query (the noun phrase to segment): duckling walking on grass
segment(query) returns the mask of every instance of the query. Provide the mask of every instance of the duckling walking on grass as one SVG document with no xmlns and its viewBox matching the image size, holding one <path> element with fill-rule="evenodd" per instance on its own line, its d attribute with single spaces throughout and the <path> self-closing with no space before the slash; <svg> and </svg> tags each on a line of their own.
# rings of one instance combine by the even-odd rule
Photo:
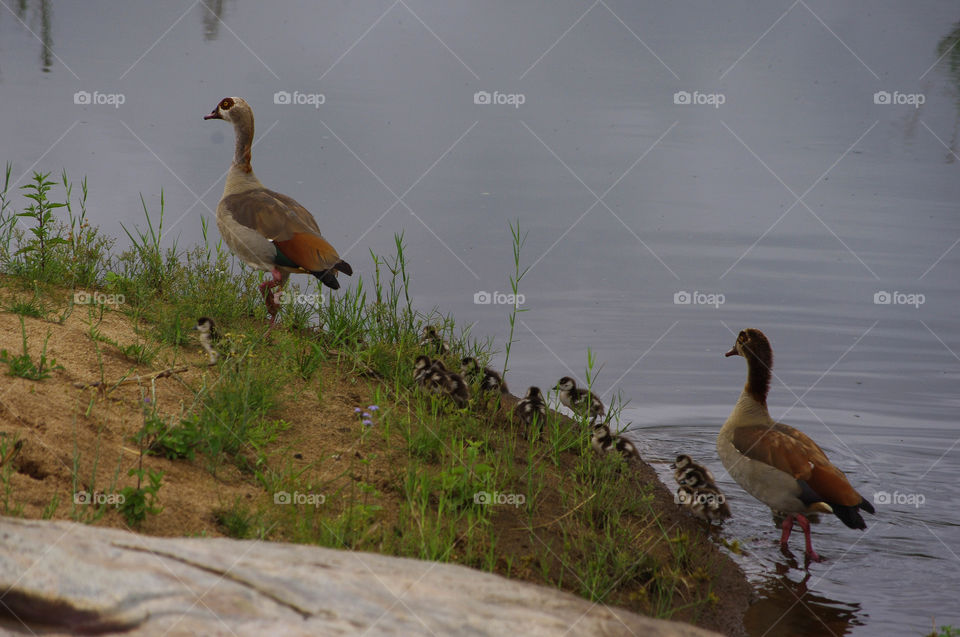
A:
<svg viewBox="0 0 960 637">
<path fill-rule="evenodd" d="M 207 354 L 209 358 L 209 365 L 213 365 L 217 363 L 219 356 L 216 346 L 220 339 L 220 336 L 212 319 L 208 317 L 200 317 L 193 329 L 199 333 L 199 341 L 201 346 Z"/>
<path fill-rule="evenodd" d="M 594 426 L 591 440 L 591 444 L 594 450 L 601 454 L 620 453 L 624 458 L 628 460 L 632 458 L 637 460 L 641 459 L 639 452 L 633 444 L 628 440 L 618 435 L 611 434 L 609 427 L 605 424 L 600 423 Z"/>
<path fill-rule="evenodd" d="M 443 393 L 451 398 L 458 408 L 462 408 L 468 405 L 470 398 L 470 394 L 467 382 L 461 375 L 453 372 L 446 372 L 443 383 Z"/>
<path fill-rule="evenodd" d="M 529 425 L 533 423 L 536 417 L 542 429 L 546 413 L 546 402 L 539 387 L 530 386 L 524 398 L 516 403 L 515 412 L 524 424 Z"/>
<path fill-rule="evenodd" d="M 436 327 L 432 325 L 427 325 L 423 329 L 419 343 L 420 347 L 424 348 L 434 354 L 441 355 L 450 353 L 450 345 L 437 331 Z"/>
<path fill-rule="evenodd" d="M 509 393 L 509 390 L 501 375 L 496 371 L 489 367 L 485 367 L 481 368 L 477 360 L 472 357 L 464 357 L 461 362 L 461 371 L 465 376 L 475 380 L 479 378 L 479 388 L 481 392 L 498 392 L 504 394 Z"/>
<path fill-rule="evenodd" d="M 597 419 L 604 417 L 605 409 L 603 403 L 596 395 L 587 389 L 578 388 L 574 379 L 570 377 L 562 377 L 554 388 L 559 392 L 560 402 L 578 415 L 586 415 L 592 425 Z"/>
<path fill-rule="evenodd" d="M 415 383 L 421 386 L 425 386 L 430 373 L 430 369 L 433 363 L 429 357 L 424 355 L 420 355 L 415 359 L 413 371 Z"/>
</svg>

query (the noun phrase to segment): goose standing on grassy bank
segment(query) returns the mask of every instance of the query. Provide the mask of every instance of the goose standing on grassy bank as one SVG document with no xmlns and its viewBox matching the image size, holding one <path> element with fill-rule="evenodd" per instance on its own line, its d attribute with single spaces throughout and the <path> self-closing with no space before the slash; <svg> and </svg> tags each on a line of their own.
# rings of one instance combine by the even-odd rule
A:
<svg viewBox="0 0 960 637">
<path fill-rule="evenodd" d="M 831 464 L 824 452 L 813 440 L 793 427 L 773 421 L 769 413 L 766 400 L 769 391 L 773 362 L 772 348 L 766 336 L 759 330 L 750 328 L 740 332 L 733 348 L 724 355 L 729 356 L 739 355 L 746 359 L 748 367 L 747 382 L 732 412 L 720 432 L 717 443 L 718 453 L 727 471 L 742 488 L 776 512 L 783 512 L 786 516 L 782 524 L 781 546 L 785 551 L 795 520 L 805 533 L 806 555 L 813 561 L 821 561 L 820 556 L 813 550 L 809 522 L 804 514 L 811 512 L 834 513 L 848 528 L 866 529 L 860 509 L 873 514 L 875 508 L 851 486 L 843 472 Z"/>
<path fill-rule="evenodd" d="M 199 333 L 199 341 L 202 347 L 209 357 L 209 365 L 215 365 L 219 359 L 219 353 L 216 348 L 217 343 L 220 337 L 213 320 L 208 317 L 200 317 L 193 329 Z"/>
<path fill-rule="evenodd" d="M 223 195 L 218 205 L 216 219 L 219 231 L 231 251 L 252 268 L 271 273 L 272 277 L 263 282 L 259 288 L 264 297 L 272 326 L 280 309 L 272 288 L 282 288 L 290 273 L 310 273 L 331 289 L 338 289 L 337 271 L 351 276 L 352 268 L 321 235 L 318 225 L 309 211 L 292 198 L 265 188 L 251 169 L 251 148 L 254 135 L 254 117 L 251 107 L 240 97 L 226 97 L 204 119 L 219 119 L 232 123 L 235 131 L 235 157 L 228 171 Z"/>
<path fill-rule="evenodd" d="M 565 406 L 571 409 L 578 416 L 586 416 L 592 425 L 598 417 L 603 418 L 605 411 L 604 405 L 597 395 L 587 389 L 578 388 L 574 379 L 570 377 L 562 377 L 553 389 L 558 391 L 560 402 Z"/>
</svg>

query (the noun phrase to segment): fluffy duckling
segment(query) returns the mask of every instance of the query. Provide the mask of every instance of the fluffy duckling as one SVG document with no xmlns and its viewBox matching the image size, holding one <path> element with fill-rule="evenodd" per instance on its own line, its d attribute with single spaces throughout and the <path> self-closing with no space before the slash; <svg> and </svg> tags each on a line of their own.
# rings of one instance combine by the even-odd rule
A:
<svg viewBox="0 0 960 637">
<path fill-rule="evenodd" d="M 717 489 L 712 487 L 693 488 L 681 485 L 676 492 L 676 501 L 693 515 L 710 523 L 714 521 L 721 522 L 731 516 L 730 510 L 724 495 Z"/>
<path fill-rule="evenodd" d="M 640 454 L 634 445 L 628 440 L 618 435 L 613 435 L 606 424 L 598 424 L 594 426 L 591 440 L 591 444 L 595 451 L 602 454 L 618 452 L 628 461 L 631 457 L 640 461 Z"/>
<path fill-rule="evenodd" d="M 207 354 L 209 358 L 209 365 L 213 365 L 217 363 L 219 356 L 216 346 L 220 340 L 220 336 L 212 319 L 208 317 L 200 317 L 193 329 L 199 333 L 199 341 L 201 346 Z"/>
<path fill-rule="evenodd" d="M 443 392 L 452 399 L 458 408 L 463 408 L 469 403 L 470 395 L 468 384 L 461 375 L 453 372 L 448 372 L 444 375 L 443 382 Z"/>
<path fill-rule="evenodd" d="M 693 461 L 689 455 L 681 454 L 676 457 L 675 462 L 671 464 L 671 468 L 675 469 L 674 475 L 675 479 L 679 485 L 694 488 L 702 486 L 715 487 L 715 479 L 711 471 L 706 467 Z"/>
<path fill-rule="evenodd" d="M 479 379 L 479 388 L 481 392 L 492 391 L 499 392 L 505 394 L 510 392 L 501 375 L 496 371 L 489 367 L 485 367 L 481 368 L 477 360 L 472 357 L 464 357 L 461 362 L 461 370 L 464 375 L 473 379 Z"/>
<path fill-rule="evenodd" d="M 437 331 L 436 327 L 432 325 L 426 325 L 422 331 L 419 345 L 430 350 L 434 353 L 440 355 L 448 354 L 450 351 L 450 345 Z"/>
<path fill-rule="evenodd" d="M 517 404 L 515 408 L 515 412 L 523 423 L 528 425 L 533 423 L 535 417 L 537 417 L 541 426 L 545 420 L 546 408 L 546 402 L 539 387 L 531 386 L 524 397 Z"/>
<path fill-rule="evenodd" d="M 414 373 L 414 381 L 421 386 L 425 386 L 428 377 L 430 373 L 430 369 L 433 363 L 429 357 L 424 355 L 420 355 L 415 359 L 413 371 Z"/>
<path fill-rule="evenodd" d="M 604 405 L 595 394 L 586 389 L 577 388 L 575 379 L 569 377 L 562 377 L 553 389 L 558 391 L 561 403 L 572 410 L 578 415 L 586 414 L 592 424 L 598 417 L 602 418 L 605 412 Z"/>
</svg>

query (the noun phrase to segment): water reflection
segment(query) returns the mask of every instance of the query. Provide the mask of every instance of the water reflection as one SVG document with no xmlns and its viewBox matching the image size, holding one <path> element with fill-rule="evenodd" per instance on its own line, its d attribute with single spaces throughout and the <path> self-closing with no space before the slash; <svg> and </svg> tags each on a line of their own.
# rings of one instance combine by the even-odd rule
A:
<svg viewBox="0 0 960 637">
<path fill-rule="evenodd" d="M 792 573 L 797 573 L 800 566 L 795 559 L 789 557 L 786 562 L 775 564 L 776 576 L 767 577 L 758 588 L 759 599 L 749 609 L 744 619 L 744 625 L 749 635 L 846 635 L 856 626 L 864 626 L 863 620 L 865 616 L 859 603 L 847 603 L 834 600 L 810 591 L 806 585 L 812 574 L 806 571 L 802 579 L 797 582 L 788 576 Z"/>
<path fill-rule="evenodd" d="M 20 0 L 15 6 L 15 14 L 24 25 L 40 38 L 42 45 L 40 55 L 42 72 L 49 73 L 53 65 L 52 12 L 49 0 L 39 0 L 34 3 L 35 7 L 33 11 L 30 11 L 30 3 L 26 0 Z"/>
<path fill-rule="evenodd" d="M 204 40 L 216 40 L 219 33 L 219 29 L 223 16 L 226 0 L 205 0 L 200 3 L 202 15 L 202 20 L 204 28 Z"/>
</svg>

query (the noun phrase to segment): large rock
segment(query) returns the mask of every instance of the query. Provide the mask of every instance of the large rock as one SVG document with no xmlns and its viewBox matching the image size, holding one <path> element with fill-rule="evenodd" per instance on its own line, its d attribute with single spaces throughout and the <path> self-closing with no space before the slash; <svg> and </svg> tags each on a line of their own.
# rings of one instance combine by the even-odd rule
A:
<svg viewBox="0 0 960 637">
<path fill-rule="evenodd" d="M 159 538 L 65 522 L 53 522 L 0 518 L 0 591 L 0 626 L 12 632 L 29 634 L 120 633 L 127 635 L 368 635 L 594 635 L 701 636 L 714 634 L 688 625 L 651 619 L 623 610 L 593 604 L 569 594 L 454 565 L 308 546 L 225 539 Z"/>
</svg>

